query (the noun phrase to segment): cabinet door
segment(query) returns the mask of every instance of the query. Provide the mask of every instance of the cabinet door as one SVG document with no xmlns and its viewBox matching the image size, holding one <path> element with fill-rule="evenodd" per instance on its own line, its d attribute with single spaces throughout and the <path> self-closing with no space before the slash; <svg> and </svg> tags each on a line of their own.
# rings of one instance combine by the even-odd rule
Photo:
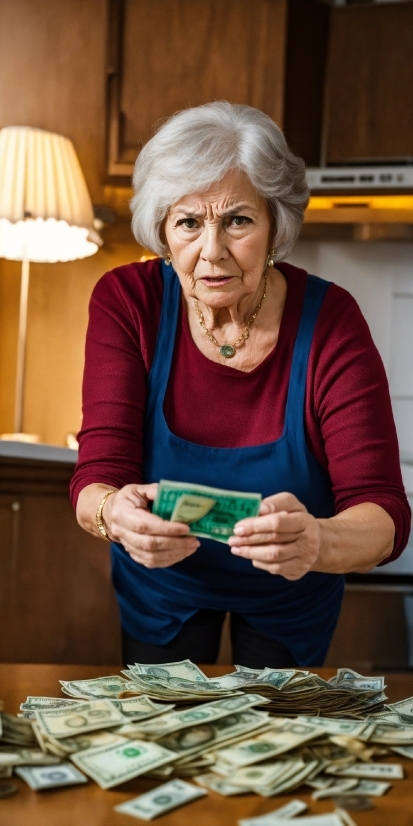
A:
<svg viewBox="0 0 413 826">
<path fill-rule="evenodd" d="M 244 103 L 260 108 L 282 126 L 285 37 L 287 0 L 201 0 L 138 0 L 110 0 L 109 55 L 109 114 L 108 123 L 109 175 L 130 177 L 136 157 L 142 146 L 152 135 L 155 125 L 178 110 L 216 100 L 226 99 L 232 102 Z"/>
<path fill-rule="evenodd" d="M 67 497 L 50 493 L 25 493 L 14 497 L 0 495 L 0 566 L 1 612 L 0 661 L 43 663 L 120 663 L 119 624 L 117 608 L 110 579 L 109 545 L 85 533 L 78 525 Z"/>
<path fill-rule="evenodd" d="M 330 164 L 370 160 L 395 161 L 413 157 L 413 110 L 412 101 L 413 79 L 413 3 L 403 3 L 336 8 L 332 9 L 326 85 L 324 131 L 324 160 Z"/>
<path fill-rule="evenodd" d="M 17 574 L 17 564 L 19 541 L 20 515 L 21 502 L 18 496 L 0 495 L 0 626 L 1 630 L 0 639 L 0 652 L 3 647 L 9 651 L 10 641 L 14 634 L 14 625 L 13 614 L 18 575 Z M 0 660 L 7 658 L 0 656 Z"/>
</svg>

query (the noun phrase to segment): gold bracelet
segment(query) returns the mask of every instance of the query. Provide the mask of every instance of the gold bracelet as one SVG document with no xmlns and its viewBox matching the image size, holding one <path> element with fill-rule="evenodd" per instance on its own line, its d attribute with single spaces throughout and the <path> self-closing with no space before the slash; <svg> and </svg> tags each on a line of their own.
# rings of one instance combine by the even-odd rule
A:
<svg viewBox="0 0 413 826">
<path fill-rule="evenodd" d="M 118 491 L 116 490 L 111 490 L 106 493 L 103 497 L 99 504 L 96 514 L 96 525 L 98 530 L 101 537 L 110 543 L 112 541 L 109 536 L 102 515 L 103 508 L 109 496 Z"/>
</svg>

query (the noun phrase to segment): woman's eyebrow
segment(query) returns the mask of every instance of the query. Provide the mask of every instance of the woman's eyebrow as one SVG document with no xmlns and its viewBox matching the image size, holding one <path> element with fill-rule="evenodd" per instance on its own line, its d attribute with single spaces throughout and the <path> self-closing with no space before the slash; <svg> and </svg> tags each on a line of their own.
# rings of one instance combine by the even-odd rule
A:
<svg viewBox="0 0 413 826">
<path fill-rule="evenodd" d="M 183 215 L 187 218 L 197 218 L 202 217 L 203 213 L 199 213 L 191 211 L 186 211 L 185 209 L 181 208 L 177 207 L 179 208 L 175 208 L 175 212 Z"/>
<path fill-rule="evenodd" d="M 253 205 L 249 204 L 241 204 L 239 205 L 229 209 L 222 213 L 222 217 L 226 217 L 232 215 L 237 214 L 246 210 L 256 211 L 256 209 Z"/>
<path fill-rule="evenodd" d="M 250 204 L 241 204 L 228 209 L 221 213 L 221 217 L 226 217 L 237 214 L 246 210 L 257 212 L 256 207 Z M 175 207 L 173 212 L 179 213 L 183 215 L 187 218 L 199 218 L 203 216 L 205 212 L 200 212 L 188 211 L 183 208 Z"/>
</svg>

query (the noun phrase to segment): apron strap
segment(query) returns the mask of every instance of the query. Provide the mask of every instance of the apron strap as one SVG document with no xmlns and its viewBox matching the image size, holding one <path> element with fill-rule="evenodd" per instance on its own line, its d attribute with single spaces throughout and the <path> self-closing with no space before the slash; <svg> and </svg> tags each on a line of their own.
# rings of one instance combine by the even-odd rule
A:
<svg viewBox="0 0 413 826">
<path fill-rule="evenodd" d="M 180 303 L 180 283 L 177 275 L 171 264 L 167 266 L 163 259 L 161 264 L 164 289 L 162 302 L 162 306 L 154 357 L 148 378 L 147 395 L 146 420 L 150 420 L 154 413 L 156 404 L 159 397 L 164 398 L 169 377 L 174 348 L 179 311 Z"/>
<path fill-rule="evenodd" d="M 300 322 L 294 347 L 286 406 L 285 423 L 285 430 L 289 429 L 290 433 L 297 445 L 301 447 L 305 444 L 305 398 L 308 362 L 315 328 L 318 316 L 330 283 L 313 275 L 308 275 L 306 290 Z"/>
</svg>

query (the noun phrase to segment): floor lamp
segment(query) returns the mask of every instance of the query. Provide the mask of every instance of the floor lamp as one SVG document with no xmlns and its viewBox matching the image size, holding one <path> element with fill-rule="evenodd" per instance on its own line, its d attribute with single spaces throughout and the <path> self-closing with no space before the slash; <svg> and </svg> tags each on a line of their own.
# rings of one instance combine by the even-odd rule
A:
<svg viewBox="0 0 413 826">
<path fill-rule="evenodd" d="M 14 433 L 4 435 L 0 438 L 21 441 L 34 441 L 38 439 L 23 432 L 23 419 L 28 301 L 30 262 L 52 263 L 70 261 L 93 255 L 103 242 L 94 228 L 93 209 L 83 174 L 71 140 L 59 135 L 28 127 L 6 127 L 0 130 L 0 258 L 22 261 L 15 400 Z"/>
</svg>

